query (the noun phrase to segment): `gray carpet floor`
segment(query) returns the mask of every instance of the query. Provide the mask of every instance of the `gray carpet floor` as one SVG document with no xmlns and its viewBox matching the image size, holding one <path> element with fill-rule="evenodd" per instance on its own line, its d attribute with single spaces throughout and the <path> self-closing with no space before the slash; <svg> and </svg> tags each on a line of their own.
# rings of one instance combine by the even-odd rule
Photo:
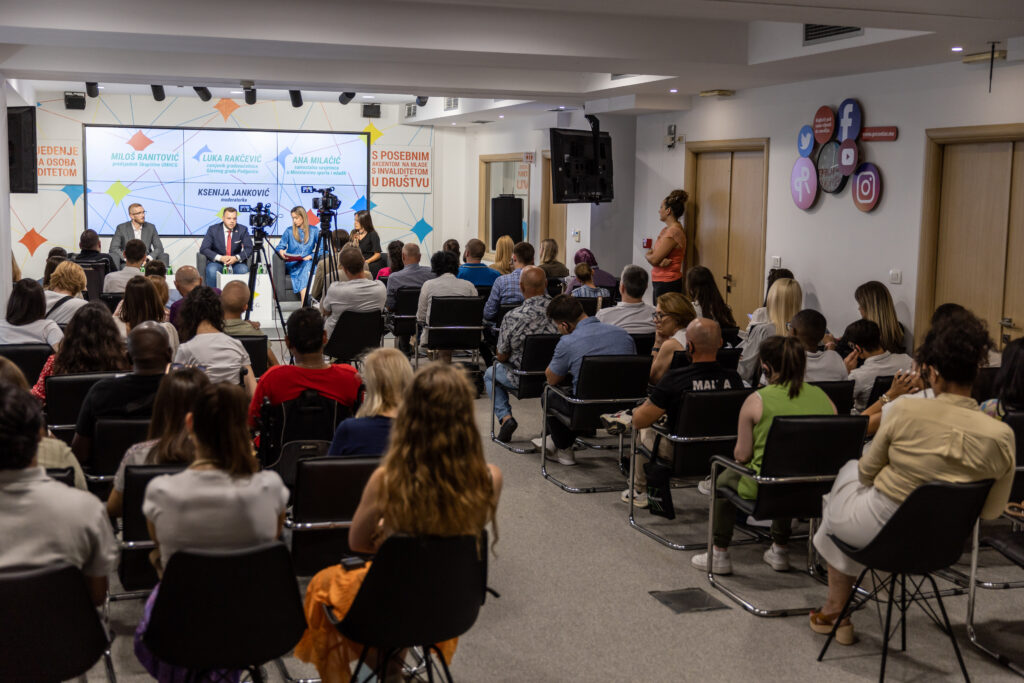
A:
<svg viewBox="0 0 1024 683">
<path fill-rule="evenodd" d="M 451 668 L 456 681 L 651 681 L 710 680 L 788 681 L 797 680 L 856 681 L 878 679 L 882 629 L 873 606 L 853 616 L 860 642 L 848 647 L 833 645 L 823 662 L 814 661 L 826 637 L 810 632 L 805 616 L 769 619 L 749 615 L 708 584 L 705 575 L 690 566 L 691 553 L 670 550 L 631 528 L 618 492 L 573 495 L 562 491 L 540 476 L 539 456 L 512 454 L 488 440 L 489 400 L 480 399 L 475 406 L 488 460 L 503 469 L 505 485 L 498 511 L 498 541 L 490 561 L 489 583 L 502 597 L 488 598 L 473 629 L 461 639 Z M 812 606 L 822 603 L 826 588 L 801 572 L 776 573 L 760 560 L 765 545 L 747 545 L 733 548 L 734 576 L 724 579 L 765 607 Z M 948 638 L 916 607 L 909 615 L 907 652 L 891 651 L 886 675 L 892 681 L 934 681 L 962 679 Z M 980 632 L 1024 663 L 1024 590 L 982 591 L 978 603 Z M 676 490 L 677 519 L 669 523 L 640 510 L 639 517 L 678 541 L 700 542 L 706 533 L 707 499 L 692 489 Z M 141 613 L 142 601 L 112 603 L 115 667 L 121 681 L 149 680 L 132 653 L 131 635 Z M 971 646 L 965 633 L 966 595 L 945 599 L 971 677 L 978 681 L 1016 680 L 1015 676 Z M 550 471 L 571 481 L 603 482 L 626 488 L 609 451 L 586 450 L 576 454 L 582 465 L 570 469 L 553 463 Z M 677 614 L 651 597 L 650 592 L 697 587 L 724 603 L 725 609 Z M 540 432 L 539 400 L 512 402 L 520 426 L 515 438 L 526 441 Z M 987 551 L 982 563 L 989 577 L 1024 580 L 1024 573 Z M 285 660 L 292 676 L 316 676 L 314 669 L 290 657 Z M 104 680 L 101 664 L 89 671 L 88 680 Z M 794 545 L 793 564 L 805 561 L 803 550 Z M 276 668 L 268 667 L 271 680 L 282 680 Z"/>
</svg>

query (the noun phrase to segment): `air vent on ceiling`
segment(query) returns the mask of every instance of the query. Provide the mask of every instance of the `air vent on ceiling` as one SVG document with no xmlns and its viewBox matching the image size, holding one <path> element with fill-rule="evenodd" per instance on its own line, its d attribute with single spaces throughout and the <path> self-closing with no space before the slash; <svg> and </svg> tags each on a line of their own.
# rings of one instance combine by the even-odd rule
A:
<svg viewBox="0 0 1024 683">
<path fill-rule="evenodd" d="M 405 106 L 405 118 L 414 118 L 417 114 L 417 105 L 414 103 L 407 103 Z"/>
<path fill-rule="evenodd" d="M 476 120 L 471 122 L 471 123 L 476 124 L 486 124 L 491 123 L 494 121 L 486 120 Z"/>
<path fill-rule="evenodd" d="M 381 105 L 376 103 L 371 104 L 362 104 L 362 118 L 381 118 Z"/>
<path fill-rule="evenodd" d="M 846 26 L 838 26 L 818 24 L 804 24 L 804 45 L 812 45 L 825 42 L 844 39 L 858 35 L 863 35 L 863 28 Z"/>
<path fill-rule="evenodd" d="M 444 100 L 444 106 L 443 111 L 447 112 L 452 111 L 459 109 L 459 98 L 455 97 L 446 97 Z"/>
</svg>

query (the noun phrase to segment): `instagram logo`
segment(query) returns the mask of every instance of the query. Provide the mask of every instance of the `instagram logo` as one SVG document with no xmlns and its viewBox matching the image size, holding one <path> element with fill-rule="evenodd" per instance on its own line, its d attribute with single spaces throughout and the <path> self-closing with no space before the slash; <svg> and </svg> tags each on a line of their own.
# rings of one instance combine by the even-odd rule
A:
<svg viewBox="0 0 1024 683">
<path fill-rule="evenodd" d="M 874 164 L 864 163 L 859 166 L 854 175 L 853 200 L 856 207 L 863 212 L 869 212 L 877 206 L 881 192 L 881 177 L 878 169 Z"/>
</svg>

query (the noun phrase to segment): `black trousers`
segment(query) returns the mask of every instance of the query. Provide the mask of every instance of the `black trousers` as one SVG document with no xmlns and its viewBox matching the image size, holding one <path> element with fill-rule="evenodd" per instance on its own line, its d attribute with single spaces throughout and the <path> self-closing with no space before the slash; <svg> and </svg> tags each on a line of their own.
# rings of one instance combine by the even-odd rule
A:
<svg viewBox="0 0 1024 683">
<path fill-rule="evenodd" d="M 655 306 L 658 298 L 663 294 L 671 292 L 683 293 L 683 280 L 679 279 L 671 282 L 652 282 L 652 289 Z"/>
<path fill-rule="evenodd" d="M 582 432 L 577 432 L 569 428 L 563 423 L 553 416 L 549 415 L 547 419 L 548 430 L 557 449 L 567 449 L 571 447 L 575 441 L 577 437 L 582 435 Z M 551 392 L 548 396 L 548 402 L 549 410 L 556 411 L 566 414 L 571 413 L 572 407 L 563 397 Z"/>
</svg>

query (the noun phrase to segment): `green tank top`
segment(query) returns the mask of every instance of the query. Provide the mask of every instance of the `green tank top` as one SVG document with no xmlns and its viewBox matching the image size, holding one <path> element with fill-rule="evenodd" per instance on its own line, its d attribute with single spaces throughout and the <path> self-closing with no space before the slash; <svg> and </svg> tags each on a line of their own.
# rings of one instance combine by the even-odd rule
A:
<svg viewBox="0 0 1024 683">
<path fill-rule="evenodd" d="M 760 389 L 756 392 L 761 398 L 763 408 L 761 419 L 753 426 L 753 456 L 747 467 L 760 474 L 766 440 L 774 417 L 794 415 L 833 415 L 833 409 L 829 399 L 823 390 L 818 387 L 804 382 L 799 393 L 795 398 L 789 398 L 789 384 L 773 384 Z M 742 477 L 737 488 L 739 495 L 746 499 L 755 499 L 757 494 L 757 485 L 750 477 Z"/>
</svg>

